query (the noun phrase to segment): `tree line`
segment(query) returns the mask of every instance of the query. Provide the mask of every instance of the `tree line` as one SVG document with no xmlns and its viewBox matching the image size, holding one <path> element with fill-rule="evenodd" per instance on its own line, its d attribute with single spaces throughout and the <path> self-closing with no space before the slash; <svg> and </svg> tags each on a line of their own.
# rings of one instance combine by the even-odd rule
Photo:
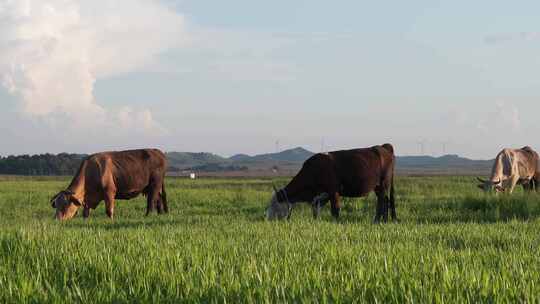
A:
<svg viewBox="0 0 540 304">
<path fill-rule="evenodd" d="M 9 175 L 31 175 L 35 176 L 64 175 L 71 175 L 75 174 L 82 161 L 87 155 L 81 154 L 74 154 L 62 153 L 57 155 L 50 154 L 28 155 L 11 156 L 5 157 L 0 157 L 0 174 Z"/>
<path fill-rule="evenodd" d="M 87 158 L 87 154 L 73 154 L 63 153 L 55 155 L 46 153 L 48 154 L 30 155 L 20 155 L 16 156 L 0 157 L 0 175 L 13 175 L 36 176 L 67 176 L 74 175 L 77 171 L 83 159 Z M 239 165 L 210 163 L 186 168 L 181 168 L 170 166 L 167 171 L 178 172 L 186 170 L 200 172 L 244 171 L 248 171 L 248 167 Z"/>
</svg>

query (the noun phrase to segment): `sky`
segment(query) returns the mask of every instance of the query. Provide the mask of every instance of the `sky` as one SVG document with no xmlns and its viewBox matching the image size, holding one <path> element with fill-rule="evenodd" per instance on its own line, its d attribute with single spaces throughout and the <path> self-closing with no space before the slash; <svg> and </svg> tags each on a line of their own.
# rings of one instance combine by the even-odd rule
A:
<svg viewBox="0 0 540 304">
<path fill-rule="evenodd" d="M 398 155 L 430 155 L 455 154 L 478 159 L 492 158 L 504 147 L 517 148 L 527 145 L 540 150 L 540 75 L 540 22 L 537 15 L 540 5 L 539 1 L 386 1 L 343 0 L 339 1 L 169 0 L 0 0 L 0 155 L 71 152 L 84 153 L 146 147 L 156 147 L 166 151 L 211 152 L 226 156 L 238 153 L 258 154 L 283 149 L 301 146 L 316 152 L 368 146 L 392 142 Z"/>
</svg>

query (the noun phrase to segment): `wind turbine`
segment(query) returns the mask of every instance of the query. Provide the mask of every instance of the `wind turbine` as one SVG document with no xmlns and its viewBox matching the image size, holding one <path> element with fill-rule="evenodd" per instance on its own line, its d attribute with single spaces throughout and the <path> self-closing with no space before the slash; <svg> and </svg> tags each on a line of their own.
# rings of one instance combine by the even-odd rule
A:
<svg viewBox="0 0 540 304">
<path fill-rule="evenodd" d="M 422 139 L 418 140 L 417 142 L 419 149 L 420 156 L 424 156 L 425 154 L 425 145 L 426 141 Z"/>
</svg>

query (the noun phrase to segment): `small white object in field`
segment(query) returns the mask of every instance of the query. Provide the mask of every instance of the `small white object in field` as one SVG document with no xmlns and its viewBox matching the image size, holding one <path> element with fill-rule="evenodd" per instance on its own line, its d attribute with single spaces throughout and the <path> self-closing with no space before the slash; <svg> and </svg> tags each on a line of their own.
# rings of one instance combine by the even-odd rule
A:
<svg viewBox="0 0 540 304">
<path fill-rule="evenodd" d="M 195 173 L 190 173 L 189 177 L 191 178 L 189 179 L 196 179 L 196 177 Z"/>
</svg>

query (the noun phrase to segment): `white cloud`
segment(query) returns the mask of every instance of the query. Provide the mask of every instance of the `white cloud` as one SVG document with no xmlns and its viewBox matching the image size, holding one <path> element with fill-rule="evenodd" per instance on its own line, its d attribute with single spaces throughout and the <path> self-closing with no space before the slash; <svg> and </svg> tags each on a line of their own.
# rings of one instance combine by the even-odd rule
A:
<svg viewBox="0 0 540 304">
<path fill-rule="evenodd" d="M 149 0 L 118 0 L 114 1 L 100 0 L 89 1 L 77 0 L 0 0 L 0 82 L 10 93 L 18 98 L 21 111 L 30 117 L 49 120 L 59 116 L 70 121 L 71 125 L 81 129 L 120 126 L 135 130 L 143 128 L 145 132 L 163 132 L 164 128 L 154 121 L 149 109 L 122 111 L 118 113 L 99 104 L 93 93 L 96 80 L 144 68 L 153 63 L 161 52 L 180 46 L 186 38 L 184 18 L 158 2 Z"/>
<path fill-rule="evenodd" d="M 123 130 L 133 130 L 142 129 L 147 135 L 156 134 L 166 134 L 169 132 L 165 129 L 153 119 L 152 114 L 149 110 L 145 109 L 137 111 L 130 107 L 124 107 L 119 110 L 117 116 L 119 123 Z"/>
</svg>

